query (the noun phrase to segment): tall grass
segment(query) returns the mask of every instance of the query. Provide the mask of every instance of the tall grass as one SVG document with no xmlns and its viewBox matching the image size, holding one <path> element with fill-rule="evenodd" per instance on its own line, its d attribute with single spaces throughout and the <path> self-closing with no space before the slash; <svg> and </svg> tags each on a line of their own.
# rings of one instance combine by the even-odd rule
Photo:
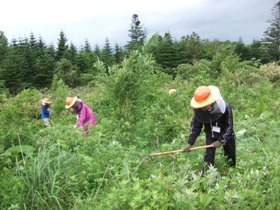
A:
<svg viewBox="0 0 280 210">
<path fill-rule="evenodd" d="M 70 156 L 66 153 L 60 151 L 55 145 L 50 147 L 46 147 L 40 148 L 37 155 L 29 160 L 28 159 L 28 164 L 24 171 L 19 172 L 24 179 L 24 189 L 23 200 L 26 200 L 22 205 L 28 209 L 61 209 L 66 205 L 67 207 L 67 202 L 65 199 L 65 191 L 71 187 L 71 182 L 69 182 L 68 171 L 68 165 L 71 161 L 74 156 Z"/>
</svg>

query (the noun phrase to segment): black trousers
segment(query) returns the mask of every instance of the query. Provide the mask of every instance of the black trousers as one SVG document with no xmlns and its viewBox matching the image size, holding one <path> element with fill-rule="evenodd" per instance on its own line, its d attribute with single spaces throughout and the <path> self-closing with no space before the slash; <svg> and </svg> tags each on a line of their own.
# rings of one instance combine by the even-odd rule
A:
<svg viewBox="0 0 280 210">
<path fill-rule="evenodd" d="M 236 141 L 234 136 L 231 140 L 230 138 L 226 144 L 227 145 L 223 145 L 224 153 L 225 156 L 229 165 L 235 167 L 236 165 Z M 215 153 L 216 148 L 206 148 L 206 152 L 204 156 L 204 161 L 209 165 L 214 165 Z M 211 138 L 206 138 L 206 145 L 208 145 L 212 144 L 215 140 Z"/>
</svg>

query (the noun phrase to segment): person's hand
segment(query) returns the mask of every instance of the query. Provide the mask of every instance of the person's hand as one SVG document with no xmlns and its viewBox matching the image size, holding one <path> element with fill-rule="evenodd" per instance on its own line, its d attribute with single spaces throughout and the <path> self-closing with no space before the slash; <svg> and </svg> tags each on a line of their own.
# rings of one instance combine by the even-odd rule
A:
<svg viewBox="0 0 280 210">
<path fill-rule="evenodd" d="M 224 139 L 221 140 L 222 145 L 226 145 L 227 141 Z"/>
<path fill-rule="evenodd" d="M 217 140 L 218 141 L 213 142 L 212 144 L 214 147 L 215 148 L 221 147 L 222 145 L 222 143 L 221 142 Z"/>
<path fill-rule="evenodd" d="M 188 146 L 183 149 L 183 152 L 190 152 L 190 150 L 192 147 L 192 145 L 188 144 Z"/>
</svg>

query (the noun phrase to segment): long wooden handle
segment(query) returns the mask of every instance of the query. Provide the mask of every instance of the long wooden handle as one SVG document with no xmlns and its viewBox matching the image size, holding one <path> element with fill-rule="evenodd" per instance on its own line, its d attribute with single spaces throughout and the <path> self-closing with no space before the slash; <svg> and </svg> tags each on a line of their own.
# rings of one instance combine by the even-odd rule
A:
<svg viewBox="0 0 280 210">
<path fill-rule="evenodd" d="M 181 150 L 177 150 L 165 152 L 156 153 L 152 154 L 147 155 L 149 156 L 159 156 L 164 155 L 177 153 L 181 152 L 185 152 L 184 151 L 182 148 Z M 204 145 L 206 146 L 201 146 L 192 148 L 191 147 L 189 151 L 201 149 L 206 148 L 215 147 L 212 145 Z"/>
</svg>

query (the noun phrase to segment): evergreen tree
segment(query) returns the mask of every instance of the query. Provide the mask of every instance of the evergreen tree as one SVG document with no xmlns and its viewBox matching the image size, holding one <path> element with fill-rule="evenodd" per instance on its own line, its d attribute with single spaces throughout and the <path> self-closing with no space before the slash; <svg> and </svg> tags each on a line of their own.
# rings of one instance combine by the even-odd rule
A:
<svg viewBox="0 0 280 210">
<path fill-rule="evenodd" d="M 185 53 L 182 55 L 186 56 L 187 62 L 189 63 L 193 63 L 194 60 L 197 60 L 202 58 L 203 56 L 203 52 L 202 43 L 198 34 L 194 32 L 192 32 L 192 34 L 186 36 L 184 41 L 183 42 L 185 46 Z"/>
<path fill-rule="evenodd" d="M 68 57 L 70 61 L 74 64 L 76 64 L 77 49 L 73 43 L 70 44 L 69 52 L 69 56 Z"/>
<path fill-rule="evenodd" d="M 101 51 L 98 45 L 96 43 L 94 50 L 94 55 L 98 58 L 100 59 L 101 55 Z"/>
<path fill-rule="evenodd" d="M 37 41 L 33 33 L 31 31 L 29 38 L 30 47 L 35 51 L 39 50 L 38 49 L 38 46 Z"/>
<path fill-rule="evenodd" d="M 27 87 L 35 87 L 39 88 L 48 86 L 50 84 L 52 76 L 55 66 L 54 54 L 52 48 L 47 48 L 41 38 L 39 43 L 32 32 L 29 39 L 26 38 L 17 40 L 13 40 L 4 63 L 2 71 L 6 86 L 14 94 L 23 89 Z"/>
<path fill-rule="evenodd" d="M 187 44 L 186 43 L 187 41 L 185 36 L 183 36 L 177 44 L 176 47 L 178 54 L 178 64 L 184 64 L 189 63 L 188 54 L 187 50 L 186 49 Z"/>
<path fill-rule="evenodd" d="M 239 54 L 239 56 L 242 61 L 247 60 L 251 59 L 250 58 L 249 50 L 247 46 L 243 43 L 242 39 L 240 38 L 237 43 L 234 43 L 234 51 L 238 56 Z"/>
<path fill-rule="evenodd" d="M 177 66 L 178 60 L 177 52 L 176 50 L 174 42 L 173 44 L 173 39 L 170 33 L 168 32 L 169 33 L 165 33 L 163 38 L 160 42 L 160 45 L 157 52 L 156 59 L 157 63 L 161 65 L 165 72 L 166 72 L 173 75 L 174 78 L 175 76 L 174 68 Z"/>
<path fill-rule="evenodd" d="M 146 38 L 146 32 L 143 25 L 141 23 L 139 19 L 137 14 L 133 14 L 132 16 L 132 20 L 131 27 L 129 31 L 129 35 L 130 39 L 127 44 L 126 47 L 128 50 L 129 51 L 138 49 L 142 46 L 143 46 L 145 38 Z"/>
<path fill-rule="evenodd" d="M 66 55 L 68 48 L 67 41 L 68 41 L 66 36 L 62 30 L 59 35 L 58 44 L 56 54 L 56 60 L 58 61 L 63 58 L 64 58 L 68 57 Z"/>
<path fill-rule="evenodd" d="M 32 72 L 32 77 L 29 78 L 29 83 L 30 81 L 31 86 L 36 87 L 43 87 L 40 85 L 44 84 L 45 81 L 39 76 L 42 74 L 41 69 L 41 65 L 38 64 L 40 63 L 39 60 L 41 60 L 44 56 L 44 51 L 41 51 L 40 47 L 39 49 L 39 44 L 36 39 L 36 38 L 32 32 L 31 32 L 29 37 L 29 41 L 28 48 L 29 53 L 24 56 L 27 57 L 29 67 L 29 71 Z"/>
<path fill-rule="evenodd" d="M 45 43 L 42 38 L 43 37 L 39 37 L 38 42 L 37 43 L 39 56 L 44 55 L 45 51 L 46 51 L 47 47 L 45 44 Z"/>
<path fill-rule="evenodd" d="M 102 50 L 101 56 L 101 60 L 105 65 L 106 69 L 108 70 L 108 69 L 113 63 L 113 58 L 112 49 L 108 38 L 106 38 L 104 46 Z"/>
<path fill-rule="evenodd" d="M 82 51 L 87 52 L 88 52 L 88 53 L 92 51 L 91 48 L 90 44 L 88 40 L 85 40 L 85 44 L 82 48 Z"/>
<path fill-rule="evenodd" d="M 215 55 L 216 52 L 222 44 L 222 42 L 217 39 L 215 39 L 211 41 L 210 41 L 206 39 L 206 40 L 203 41 L 203 59 L 212 60 L 214 55 Z"/>
<path fill-rule="evenodd" d="M 24 68 L 25 64 L 25 60 L 22 54 L 18 53 L 18 47 L 15 39 L 11 42 L 14 44 L 8 48 L 7 55 L 3 61 L 3 67 L 1 70 L 1 76 L 5 82 L 5 87 L 9 88 L 10 93 L 14 95 L 18 93 L 23 87 L 23 74 L 25 70 Z"/>
<path fill-rule="evenodd" d="M 8 49 L 8 40 L 4 34 L 4 32 L 0 31 L 0 68 L 2 63 L 2 62 L 4 59 L 7 53 Z"/>
<path fill-rule="evenodd" d="M 271 60 L 278 61 L 280 58 L 280 1 L 278 1 L 274 6 L 272 10 L 272 19 L 271 19 L 266 22 L 270 23 L 270 25 L 264 33 L 263 44 L 264 42 L 265 47 L 269 49 L 270 57 Z"/>
<path fill-rule="evenodd" d="M 34 78 L 37 72 L 35 65 L 36 61 L 36 55 L 31 46 L 28 39 L 26 38 L 19 40 L 17 48 L 17 52 L 23 59 L 21 64 L 22 74 L 22 80 L 23 88 L 27 87 L 31 87 L 34 86 L 35 79 Z"/>
<path fill-rule="evenodd" d="M 83 73 L 91 71 L 95 62 L 99 59 L 98 58 L 93 52 L 84 51 L 82 51 L 78 53 L 76 57 L 77 63 L 77 65 L 81 73 Z"/>
<path fill-rule="evenodd" d="M 56 63 L 55 62 L 55 51 L 53 46 L 52 45 L 48 47 L 47 47 L 41 37 L 39 37 L 39 39 L 37 43 L 39 50 L 39 55 L 36 60 L 36 68 L 38 69 L 38 73 L 35 77 L 36 81 L 36 86 L 39 87 L 46 87 L 50 86 L 55 68 Z"/>
<path fill-rule="evenodd" d="M 97 72 L 96 68 L 94 67 L 96 62 L 98 61 L 98 57 L 92 52 L 85 51 L 81 51 L 77 56 L 77 65 L 80 71 L 79 84 L 82 85 L 86 85 L 90 83 L 93 84 L 93 81 L 96 76 Z"/>
<path fill-rule="evenodd" d="M 40 36 L 38 40 L 38 44 L 39 48 L 39 49 L 43 50 L 41 49 L 45 49 L 46 46 L 44 41 L 43 40 L 41 36 Z"/>
<path fill-rule="evenodd" d="M 56 58 L 56 52 L 55 48 L 52 44 L 48 46 L 47 49 L 48 53 L 54 58 Z"/>
<path fill-rule="evenodd" d="M 70 87 L 75 87 L 77 84 L 79 73 L 78 67 L 77 66 L 72 64 L 71 61 L 68 60 L 64 58 L 57 63 L 57 67 L 55 71 L 55 73 L 58 77 L 58 78 L 63 80 L 65 84 L 66 84 Z"/>
<path fill-rule="evenodd" d="M 52 81 L 53 73 L 55 69 L 55 59 L 49 49 L 44 49 L 43 54 L 42 52 L 41 56 L 36 59 L 36 68 L 38 69 L 38 73 L 35 76 L 36 86 L 39 87 L 49 87 Z"/>
<path fill-rule="evenodd" d="M 123 61 L 124 57 L 124 52 L 122 48 L 116 43 L 115 46 L 114 50 L 115 54 L 114 52 L 114 57 L 115 63 L 119 64 Z"/>
<path fill-rule="evenodd" d="M 253 42 L 249 45 L 249 49 L 250 58 L 253 58 L 258 59 L 264 64 L 269 62 L 269 53 L 267 48 L 263 45 L 261 41 L 257 40 L 253 40 Z"/>
</svg>

